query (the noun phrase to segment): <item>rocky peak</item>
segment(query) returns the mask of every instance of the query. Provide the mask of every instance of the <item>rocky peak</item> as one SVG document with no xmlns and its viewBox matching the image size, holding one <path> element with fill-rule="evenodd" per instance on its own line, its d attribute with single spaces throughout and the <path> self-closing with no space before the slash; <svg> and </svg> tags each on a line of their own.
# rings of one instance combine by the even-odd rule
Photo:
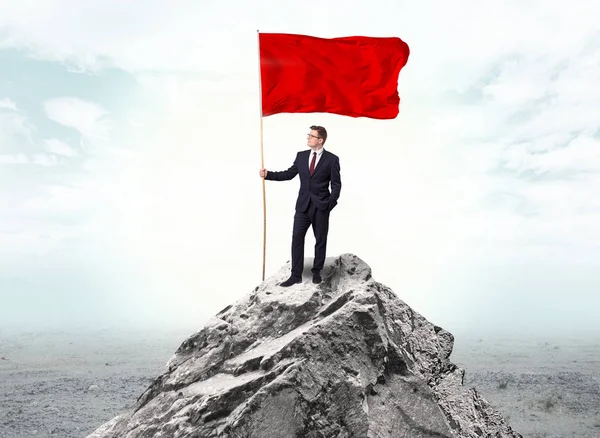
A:
<svg viewBox="0 0 600 438">
<path fill-rule="evenodd" d="M 449 332 L 429 322 L 403 302 L 390 289 L 374 280 L 369 266 L 355 255 L 344 254 L 326 261 L 322 284 L 316 285 L 309 280 L 288 288 L 277 286 L 290 275 L 289 263 L 245 296 L 210 319 L 202 329 L 184 341 L 167 364 L 164 371 L 139 398 L 134 407 L 97 429 L 89 438 L 130 437 L 334 438 L 435 437 L 473 437 L 522 438 L 474 389 L 463 387 L 463 371 L 450 362 L 454 338 Z"/>
</svg>

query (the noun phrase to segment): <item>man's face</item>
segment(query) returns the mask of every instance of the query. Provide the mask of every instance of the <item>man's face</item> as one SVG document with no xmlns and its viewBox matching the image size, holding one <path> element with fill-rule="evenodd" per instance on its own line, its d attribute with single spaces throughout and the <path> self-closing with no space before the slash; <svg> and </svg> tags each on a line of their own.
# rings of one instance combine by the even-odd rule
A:
<svg viewBox="0 0 600 438">
<path fill-rule="evenodd" d="M 311 130 L 308 135 L 308 139 L 307 144 L 310 147 L 315 147 L 319 146 L 322 142 L 322 140 L 319 136 L 319 132 L 315 130 Z"/>
</svg>

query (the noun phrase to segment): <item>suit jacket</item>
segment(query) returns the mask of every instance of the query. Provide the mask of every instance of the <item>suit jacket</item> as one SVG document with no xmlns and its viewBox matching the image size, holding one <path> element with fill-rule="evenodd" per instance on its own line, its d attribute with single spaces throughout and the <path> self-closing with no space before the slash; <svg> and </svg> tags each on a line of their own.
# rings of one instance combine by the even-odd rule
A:
<svg viewBox="0 0 600 438">
<path fill-rule="evenodd" d="M 313 150 L 309 150 L 298 152 L 295 160 L 292 166 L 284 171 L 267 171 L 266 180 L 283 181 L 293 179 L 296 175 L 300 174 L 300 187 L 296 204 L 296 211 L 305 211 L 311 199 L 319 210 L 326 210 L 331 211 L 337 204 L 341 189 L 341 183 L 339 157 L 324 149 L 311 177 L 309 173 L 309 157 Z M 328 190 L 331 182 L 331 192 Z"/>
</svg>

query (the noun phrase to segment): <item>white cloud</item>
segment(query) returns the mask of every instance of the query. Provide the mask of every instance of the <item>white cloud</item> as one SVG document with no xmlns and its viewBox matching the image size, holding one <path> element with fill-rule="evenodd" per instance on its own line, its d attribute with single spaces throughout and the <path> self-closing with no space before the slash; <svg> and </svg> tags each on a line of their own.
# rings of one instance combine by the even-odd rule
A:
<svg viewBox="0 0 600 438">
<path fill-rule="evenodd" d="M 505 156 L 507 159 L 506 167 L 519 171 L 532 170 L 538 174 L 542 174 L 548 172 L 567 172 L 588 171 L 600 173 L 600 141 L 587 135 L 583 134 L 570 141 L 566 146 L 559 148 L 555 148 L 545 153 L 533 152 L 528 151 L 523 148 L 513 148 L 513 152 L 507 152 Z"/>
<path fill-rule="evenodd" d="M 56 215 L 54 214 L 77 213 L 84 212 L 93 202 L 85 188 L 80 186 L 66 185 L 51 185 L 43 187 L 43 195 L 36 197 L 27 199 L 22 204 L 23 211 L 28 214 L 49 214 Z"/>
<path fill-rule="evenodd" d="M 0 155 L 0 164 L 25 164 L 30 162 L 30 160 L 22 153 L 18 153 L 20 154 L 8 155 Z"/>
<path fill-rule="evenodd" d="M 67 156 L 74 156 L 76 152 L 64 143 L 54 139 L 47 140 L 43 143 L 45 150 L 52 154 L 46 154 L 42 152 L 35 137 L 36 133 L 36 129 L 24 115 L 19 113 L 0 113 L 0 152 L 4 151 L 5 153 L 0 153 L 0 164 L 8 165 L 11 164 L 32 164 L 44 166 L 55 166 L 62 163 L 56 155 Z M 8 102 L 5 107 L 17 108 L 9 102 Z"/>
<path fill-rule="evenodd" d="M 492 81 L 481 89 L 484 97 L 493 100 L 496 105 L 503 107 L 508 107 L 519 108 L 526 106 L 539 99 L 548 97 L 552 80 L 549 74 L 549 62 L 531 57 L 523 59 L 511 59 L 502 64 L 498 73 Z"/>
<path fill-rule="evenodd" d="M 68 62 L 76 67 L 93 70 L 105 66 L 115 66 L 129 70 L 150 70 L 166 68 L 176 70 L 189 69 L 215 71 L 207 62 L 208 58 L 220 62 L 224 61 L 221 48 L 211 42 L 216 35 L 222 43 L 227 43 L 231 49 L 235 49 L 239 40 L 211 25 L 214 13 L 226 12 L 228 8 L 221 5 L 185 0 L 175 9 L 163 2 L 154 2 L 139 9 L 134 7 L 124 7 L 123 2 L 117 0 L 81 2 L 70 0 L 57 0 L 43 4 L 33 1 L 25 0 L 21 3 L 14 3 L 3 9 L 0 26 L 9 29 L 9 36 L 0 45 L 32 49 L 36 55 L 42 58 Z M 204 36 L 199 38 L 194 37 L 198 29 L 203 29 Z M 111 32 L 106 31 L 106 22 L 112 23 Z M 244 5 L 242 9 L 254 10 Z M 36 13 L 30 14 L 33 7 Z"/>
<path fill-rule="evenodd" d="M 17 109 L 15 102 L 7 98 L 3 98 L 5 99 L 0 99 L 0 109 L 5 109 L 12 110 L 16 111 Z"/>
<path fill-rule="evenodd" d="M 67 98 L 57 98 L 44 102 L 44 107 L 48 118 L 57 122 L 63 125 L 77 129 L 83 136 L 92 139 L 101 140 L 108 139 L 110 128 L 105 116 L 109 113 L 99 105 L 76 97 L 69 97 Z"/>
<path fill-rule="evenodd" d="M 10 154 L 0 155 L 0 164 L 8 165 L 13 164 L 34 164 L 44 166 L 46 167 L 59 165 L 60 163 L 56 156 L 43 154 L 34 154 L 30 157 L 29 157 L 22 153 L 8 155 Z"/>
<path fill-rule="evenodd" d="M 35 143 L 34 140 L 36 129 L 23 114 L 15 112 L 0 112 L 0 152 L 14 152 L 21 151 L 25 148 L 33 147 Z"/>
<path fill-rule="evenodd" d="M 38 154 L 34 154 L 32 157 L 32 162 L 35 164 L 47 167 L 50 166 L 55 166 L 60 164 L 60 160 L 54 155 Z"/>
<path fill-rule="evenodd" d="M 46 151 L 52 154 L 59 155 L 67 157 L 74 157 L 78 155 L 77 151 L 65 142 L 55 139 L 46 139 L 44 142 Z"/>
</svg>

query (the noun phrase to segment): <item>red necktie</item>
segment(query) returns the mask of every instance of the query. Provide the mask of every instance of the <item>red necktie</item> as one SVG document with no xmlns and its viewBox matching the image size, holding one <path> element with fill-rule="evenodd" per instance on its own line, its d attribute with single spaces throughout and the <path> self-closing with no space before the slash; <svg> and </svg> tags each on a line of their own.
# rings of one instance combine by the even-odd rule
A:
<svg viewBox="0 0 600 438">
<path fill-rule="evenodd" d="M 313 152 L 313 155 L 309 170 L 310 176 L 312 176 L 314 172 L 314 170 L 316 159 L 316 152 Z"/>
</svg>

